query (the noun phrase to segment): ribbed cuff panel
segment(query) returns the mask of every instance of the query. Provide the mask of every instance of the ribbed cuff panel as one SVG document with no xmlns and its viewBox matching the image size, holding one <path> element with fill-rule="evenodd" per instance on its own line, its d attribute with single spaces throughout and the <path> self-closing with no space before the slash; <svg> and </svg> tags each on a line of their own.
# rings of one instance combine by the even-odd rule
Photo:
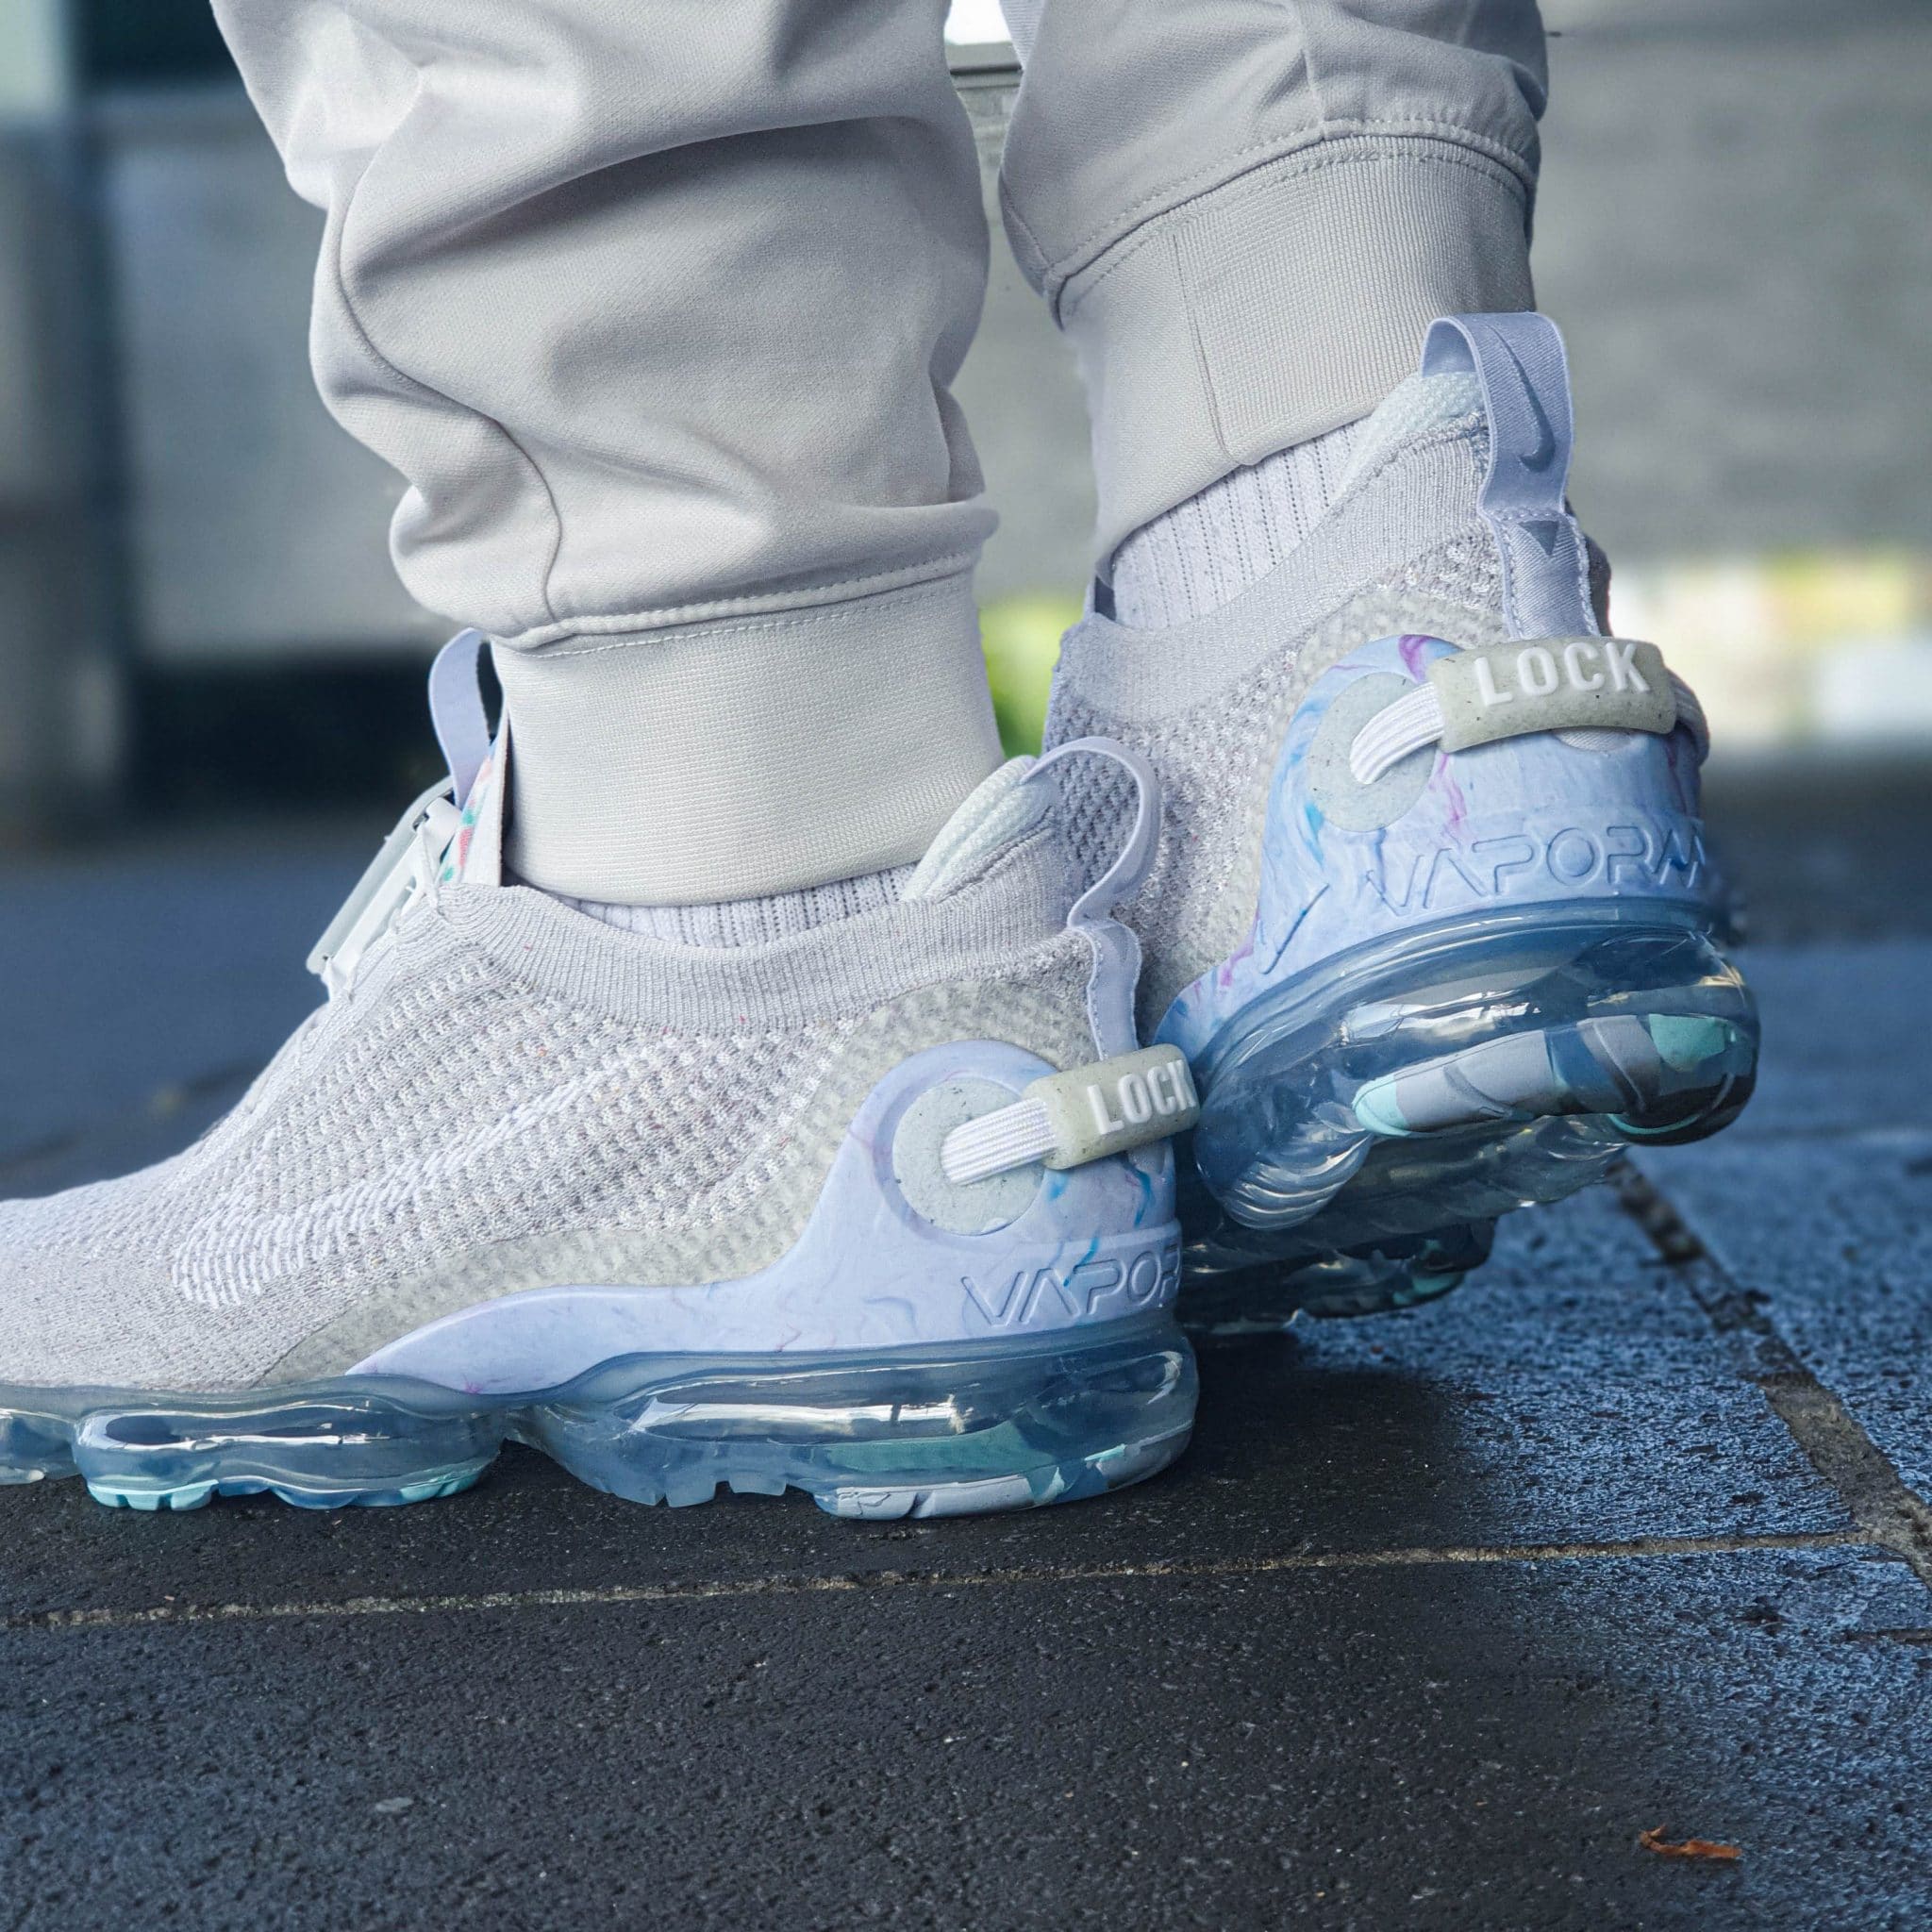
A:
<svg viewBox="0 0 1932 1932">
<path fill-rule="evenodd" d="M 1060 320 L 1079 354 L 1092 406 L 1102 561 L 1126 535 L 1231 471 L 1366 414 L 1416 365 L 1426 325 L 1440 314 L 1531 308 L 1524 186 L 1513 172 L 1474 150 L 1437 139 L 1357 137 L 1327 142 L 1269 162 L 1147 223 L 1069 282 L 1059 298 Z"/>
<path fill-rule="evenodd" d="M 494 652 L 512 726 L 510 864 L 527 881 L 556 892 L 616 904 L 707 903 L 793 890 L 913 861 L 1001 756 L 980 650 L 970 572 L 890 594 L 737 621 Z"/>
</svg>

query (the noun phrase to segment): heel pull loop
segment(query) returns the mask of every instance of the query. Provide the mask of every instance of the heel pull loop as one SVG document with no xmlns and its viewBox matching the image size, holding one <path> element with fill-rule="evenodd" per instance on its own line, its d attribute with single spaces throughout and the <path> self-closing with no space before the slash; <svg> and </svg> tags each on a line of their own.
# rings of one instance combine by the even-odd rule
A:
<svg viewBox="0 0 1932 1932">
<path fill-rule="evenodd" d="M 465 808 L 491 747 L 479 675 L 485 635 L 471 627 L 452 638 L 439 652 L 429 673 L 428 691 L 433 726 L 451 775 L 425 791 L 406 810 L 308 956 L 307 969 L 322 979 L 332 1000 L 349 991 L 363 956 L 385 935 L 404 907 L 421 891 L 434 892 L 448 852 L 467 830 Z"/>
<path fill-rule="evenodd" d="M 1160 786 L 1153 768 L 1141 755 L 1105 738 L 1082 738 L 1065 742 L 1039 758 L 1025 780 L 1029 785 L 1058 762 L 1079 754 L 1100 757 L 1125 771 L 1137 788 L 1136 812 L 1127 839 L 1110 865 L 1073 904 L 1066 924 L 1089 941 L 1094 960 L 1086 996 L 1090 1024 L 1103 1058 L 1131 1053 L 1139 1048 L 1134 1002 L 1141 960 L 1141 945 L 1132 931 L 1112 917 L 1113 908 L 1135 894 L 1150 872 L 1158 846 L 1160 820 Z"/>
<path fill-rule="evenodd" d="M 1496 541 L 1502 572 L 1504 615 L 1511 636 L 1519 638 L 1598 636 L 1599 632 L 1590 596 L 1588 554 L 1581 531 L 1567 507 L 1566 491 L 1574 438 L 1570 380 L 1562 337 L 1554 323 L 1539 313 L 1448 315 L 1432 324 L 1424 341 L 1422 374 L 1474 374 L 1479 382 L 1488 426 L 1488 464 L 1477 505 Z"/>
<path fill-rule="evenodd" d="M 433 662 L 428 677 L 428 693 L 433 727 L 452 777 L 454 803 L 461 809 L 490 752 L 491 736 L 480 684 L 481 659 L 488 641 L 479 629 L 465 628 L 441 647 Z"/>
</svg>

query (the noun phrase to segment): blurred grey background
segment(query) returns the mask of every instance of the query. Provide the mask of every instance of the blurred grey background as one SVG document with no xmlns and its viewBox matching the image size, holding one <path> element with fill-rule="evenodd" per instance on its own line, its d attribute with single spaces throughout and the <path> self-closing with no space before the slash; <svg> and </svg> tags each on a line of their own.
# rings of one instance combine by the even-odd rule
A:
<svg viewBox="0 0 1932 1932">
<path fill-rule="evenodd" d="M 305 366 L 308 291 L 320 217 L 289 192 L 199 0 L 8 0 L 0 9 L 0 831 L 16 849 L 64 832 L 321 804 L 386 815 L 428 755 L 412 680 L 448 624 L 413 607 L 387 567 L 386 524 L 400 485 L 325 417 Z M 1536 263 L 1542 300 L 1571 337 L 1582 438 L 1574 495 L 1619 567 L 1619 627 L 1657 637 L 1702 692 L 1728 767 L 1916 761 L 1932 741 L 1932 7 L 1911 0 L 1550 0 L 1553 85 Z M 983 332 L 961 384 L 1004 523 L 982 575 L 990 653 L 1024 713 L 1085 572 L 1091 507 L 1080 396 L 1064 349 L 999 242 Z M 1014 77 L 991 0 L 960 0 L 955 63 L 991 172 Z"/>
</svg>

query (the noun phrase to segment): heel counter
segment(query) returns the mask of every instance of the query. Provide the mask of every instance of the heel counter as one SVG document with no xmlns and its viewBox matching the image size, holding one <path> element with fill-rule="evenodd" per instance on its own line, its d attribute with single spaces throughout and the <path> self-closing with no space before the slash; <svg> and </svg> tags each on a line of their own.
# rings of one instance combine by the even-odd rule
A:
<svg viewBox="0 0 1932 1932">
<path fill-rule="evenodd" d="M 1341 951 L 1470 914 L 1590 902 L 1667 902 L 1694 908 L 1713 927 L 1727 924 L 1730 890 L 1708 848 L 1700 816 L 1697 747 L 1689 729 L 1537 732 L 1446 752 L 1432 742 L 1413 751 L 1364 784 L 1351 767 L 1351 751 L 1366 725 L 1423 687 L 1430 664 L 1459 654 L 1452 641 L 1415 634 L 1379 639 L 1331 666 L 1314 684 L 1293 716 L 1275 760 L 1265 810 L 1260 886 L 1249 941 L 1178 995 L 1156 1034 L 1194 1055 L 1241 1007 Z"/>
<path fill-rule="evenodd" d="M 1440 638 L 1410 636 L 1379 641 L 1324 673 L 1295 717 L 1277 763 L 1270 800 L 1267 880 L 1300 926 L 1311 916 L 1343 926 L 1352 940 L 1481 906 L 1595 898 L 1667 899 L 1720 908 L 1726 893 L 1703 838 L 1696 748 L 1689 729 L 1548 730 L 1446 750 L 1425 744 L 1365 784 L 1351 766 L 1351 751 L 1367 723 L 1419 688 L 1430 663 L 1462 658 L 1457 646 Z"/>
</svg>

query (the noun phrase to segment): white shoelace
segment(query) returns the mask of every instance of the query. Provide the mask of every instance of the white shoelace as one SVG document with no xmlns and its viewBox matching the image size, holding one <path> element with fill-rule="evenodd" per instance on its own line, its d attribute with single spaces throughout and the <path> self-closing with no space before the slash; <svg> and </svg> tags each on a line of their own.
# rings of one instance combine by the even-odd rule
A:
<svg viewBox="0 0 1932 1932">
<path fill-rule="evenodd" d="M 1425 683 L 1375 714 L 1362 726 L 1352 742 L 1349 760 L 1351 776 L 1360 785 L 1373 784 L 1403 759 L 1442 738 L 1445 726 L 1440 696 L 1432 685 Z M 1688 684 L 1672 673 L 1670 681 L 1676 699 L 1677 722 L 1691 732 L 1700 762 L 1707 756 L 1709 740 L 1702 707 Z M 1566 738 L 1607 747 L 1628 737 L 1626 730 L 1578 730 L 1563 734 Z"/>
</svg>

